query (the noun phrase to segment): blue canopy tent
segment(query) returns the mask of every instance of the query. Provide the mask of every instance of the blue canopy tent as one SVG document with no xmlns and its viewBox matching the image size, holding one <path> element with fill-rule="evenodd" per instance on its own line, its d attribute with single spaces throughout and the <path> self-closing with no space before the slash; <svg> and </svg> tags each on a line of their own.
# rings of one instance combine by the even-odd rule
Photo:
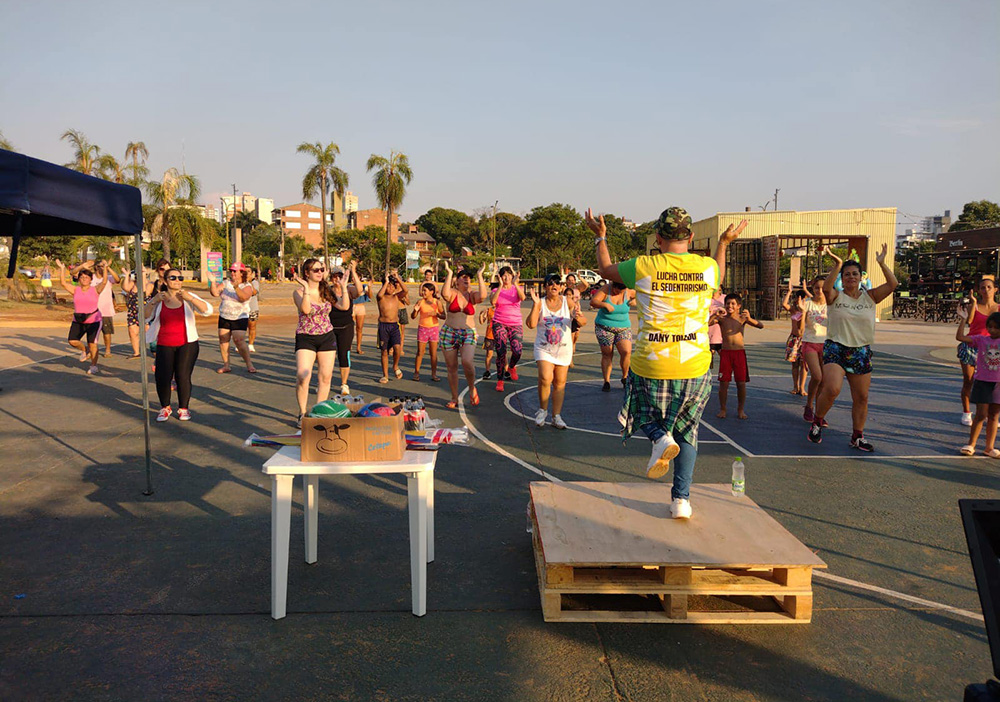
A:
<svg viewBox="0 0 1000 702">
<path fill-rule="evenodd" d="M 12 277 L 16 269 L 17 254 L 21 238 L 43 236 L 135 236 L 135 272 L 137 281 L 142 281 L 141 238 L 143 223 L 140 191 L 135 187 L 109 182 L 34 158 L 0 149 L 0 236 L 12 237 L 7 277 Z M 146 345 L 140 343 L 147 494 L 152 494 L 149 422 L 148 380 L 146 370 Z M 143 298 L 139 295 L 140 317 L 144 317 Z"/>
</svg>

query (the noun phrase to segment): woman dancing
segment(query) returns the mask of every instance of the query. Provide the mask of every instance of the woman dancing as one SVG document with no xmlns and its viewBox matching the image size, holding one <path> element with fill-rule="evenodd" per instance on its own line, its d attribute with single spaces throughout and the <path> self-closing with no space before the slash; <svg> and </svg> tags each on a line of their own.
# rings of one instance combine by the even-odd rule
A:
<svg viewBox="0 0 1000 702">
<path fill-rule="evenodd" d="M 499 270 L 500 286 L 490 294 L 490 302 L 495 308 L 492 324 L 497 373 L 496 392 L 504 392 L 504 379 L 508 377 L 514 381 L 518 380 L 516 365 L 521 358 L 523 347 L 523 320 L 521 314 L 521 303 L 525 298 L 525 294 L 519 285 L 519 277 L 508 265 Z M 511 356 L 508 362 L 508 349 Z"/>
<path fill-rule="evenodd" d="M 440 343 L 444 350 L 449 384 L 452 398 L 447 404 L 448 408 L 453 409 L 458 407 L 458 366 L 460 358 L 471 399 L 471 405 L 479 405 L 479 396 L 475 386 L 475 374 L 474 357 L 477 339 L 474 323 L 475 305 L 485 300 L 487 296 L 487 288 L 483 276 L 484 266 L 476 272 L 478 288 L 475 292 L 471 291 L 472 272 L 468 269 L 464 269 L 455 277 L 448 262 L 444 261 L 446 277 L 442 291 L 442 297 L 446 305 L 446 314 L 445 321 L 441 328 Z M 455 288 L 451 286 L 455 278 Z"/>
<path fill-rule="evenodd" d="M 615 349 L 618 349 L 620 364 L 622 385 L 624 385 L 629 371 L 632 346 L 632 328 L 629 314 L 631 306 L 635 305 L 635 293 L 622 283 L 610 282 L 591 297 L 590 308 L 598 310 L 595 322 L 595 332 L 602 356 L 601 361 L 603 380 L 602 392 L 607 392 L 611 390 L 610 380 L 611 376 Z"/>
<path fill-rule="evenodd" d="M 958 315 L 965 319 L 968 325 L 967 337 L 986 335 L 986 319 L 999 308 L 995 300 L 996 283 L 993 275 L 983 275 L 977 287 L 977 295 L 972 295 L 967 306 L 959 305 Z M 961 424 L 972 427 L 973 419 L 970 404 L 970 394 L 972 389 L 977 361 L 977 353 L 975 347 L 961 341 L 957 349 L 957 355 L 962 367 L 963 383 L 961 394 L 962 409 Z"/>
</svg>

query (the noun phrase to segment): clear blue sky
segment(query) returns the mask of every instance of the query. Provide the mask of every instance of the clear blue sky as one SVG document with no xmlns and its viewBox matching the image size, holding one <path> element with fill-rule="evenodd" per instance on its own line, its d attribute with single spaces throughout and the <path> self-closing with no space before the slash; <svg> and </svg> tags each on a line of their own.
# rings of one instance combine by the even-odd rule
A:
<svg viewBox="0 0 1000 702">
<path fill-rule="evenodd" d="M 298 2 L 44 2 L 4 3 L 1 32 L 5 69 L 0 76 L 0 130 L 21 152 L 61 163 L 71 159 L 70 147 L 58 137 L 71 126 L 120 158 L 128 140 L 146 141 L 154 175 L 182 163 L 201 179 L 207 201 L 231 186 L 287 204 L 298 201 L 307 158 L 294 153 L 299 141 L 335 141 L 362 208 L 376 206 L 365 164 L 368 155 L 398 149 L 408 154 L 415 175 L 401 212 L 406 221 L 437 205 L 470 211 L 500 201 L 500 210 L 522 213 L 555 200 L 648 221 L 667 205 L 680 204 L 697 218 L 765 203 L 778 186 L 781 210 L 895 206 L 905 213 L 933 215 L 975 199 L 1000 199 L 1000 4 L 995 0 L 761 1 L 647 2 Z"/>
</svg>

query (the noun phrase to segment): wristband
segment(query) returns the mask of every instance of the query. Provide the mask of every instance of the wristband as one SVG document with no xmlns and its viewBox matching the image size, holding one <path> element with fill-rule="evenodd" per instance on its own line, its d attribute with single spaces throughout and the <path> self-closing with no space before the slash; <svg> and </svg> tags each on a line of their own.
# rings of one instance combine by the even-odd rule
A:
<svg viewBox="0 0 1000 702">
<path fill-rule="evenodd" d="M 606 241 L 606 236 L 602 236 L 604 237 L 595 237 L 594 242 L 595 245 L 599 244 L 602 241 Z"/>
</svg>

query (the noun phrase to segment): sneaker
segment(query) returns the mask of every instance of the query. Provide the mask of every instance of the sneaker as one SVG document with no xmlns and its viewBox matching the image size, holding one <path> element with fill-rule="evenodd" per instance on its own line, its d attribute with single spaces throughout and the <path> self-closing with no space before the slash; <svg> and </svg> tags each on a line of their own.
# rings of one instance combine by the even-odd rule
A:
<svg viewBox="0 0 1000 702">
<path fill-rule="evenodd" d="M 654 479 L 661 477 L 669 471 L 670 467 L 670 460 L 677 456 L 679 452 L 679 447 L 672 437 L 666 434 L 652 443 L 652 449 L 650 458 L 646 468 L 646 474 L 647 478 Z"/>
<path fill-rule="evenodd" d="M 677 519 L 690 519 L 693 514 L 689 499 L 673 498 L 670 510 L 672 518 Z"/>
<path fill-rule="evenodd" d="M 504 381 L 502 380 L 498 380 L 495 388 L 497 392 L 504 392 Z"/>
<path fill-rule="evenodd" d="M 872 444 L 866 440 L 863 436 L 858 436 L 860 437 L 853 438 L 850 443 L 851 447 L 864 452 L 873 452 L 874 448 Z"/>
<path fill-rule="evenodd" d="M 547 410 L 543 409 L 539 409 L 536 414 L 534 419 L 536 426 L 540 428 L 544 426 L 547 418 Z"/>
<path fill-rule="evenodd" d="M 519 377 L 515 367 L 511 367 L 509 370 L 509 378 L 514 381 L 518 381 Z"/>
<path fill-rule="evenodd" d="M 341 385 L 340 390 L 340 394 L 343 395 L 350 395 L 350 389 L 348 384 L 346 383 L 345 383 Z"/>
<path fill-rule="evenodd" d="M 87 373 L 91 375 L 95 375 L 99 374 L 99 369 L 97 365 L 91 365 L 88 370 Z"/>
<path fill-rule="evenodd" d="M 825 418 L 820 419 L 820 427 L 825 428 L 829 427 L 829 424 Z"/>
<path fill-rule="evenodd" d="M 86 351 L 81 352 L 79 359 L 80 362 L 86 362 L 90 357 L 89 351 L 84 350 Z"/>
<path fill-rule="evenodd" d="M 256 350 L 254 346 L 254 344 L 250 343 L 249 342 L 248 347 L 249 352 L 254 353 L 256 352 Z"/>
<path fill-rule="evenodd" d="M 510 372 L 511 371 L 505 371 L 503 375 L 503 380 L 513 380 L 513 378 Z"/>
<path fill-rule="evenodd" d="M 808 435 L 808 439 L 812 442 L 818 444 L 822 442 L 822 427 L 814 423 L 811 426 Z"/>
<path fill-rule="evenodd" d="M 156 418 L 156 422 L 163 422 L 168 420 L 172 413 L 172 408 L 168 406 L 161 409 Z"/>
<path fill-rule="evenodd" d="M 179 409 L 177 413 L 177 418 L 181 421 L 189 421 L 191 418 L 191 414 L 188 409 Z"/>
<path fill-rule="evenodd" d="M 611 388 L 610 382 L 605 381 L 603 384 L 602 388 L 602 392 L 610 392 Z"/>
<path fill-rule="evenodd" d="M 487 370 L 483 372 L 482 378 L 483 380 L 487 380 L 491 379 L 491 371 Z"/>
<path fill-rule="evenodd" d="M 814 413 L 811 407 L 805 406 L 803 413 L 803 420 L 811 423 L 814 419 Z"/>
<path fill-rule="evenodd" d="M 971 412 L 962 413 L 961 420 L 961 424 L 965 426 L 971 426 L 973 422 L 973 416 Z"/>
<path fill-rule="evenodd" d="M 567 425 L 563 419 L 562 419 L 560 414 L 556 414 L 553 418 L 553 426 L 558 429 L 566 429 Z"/>
</svg>

